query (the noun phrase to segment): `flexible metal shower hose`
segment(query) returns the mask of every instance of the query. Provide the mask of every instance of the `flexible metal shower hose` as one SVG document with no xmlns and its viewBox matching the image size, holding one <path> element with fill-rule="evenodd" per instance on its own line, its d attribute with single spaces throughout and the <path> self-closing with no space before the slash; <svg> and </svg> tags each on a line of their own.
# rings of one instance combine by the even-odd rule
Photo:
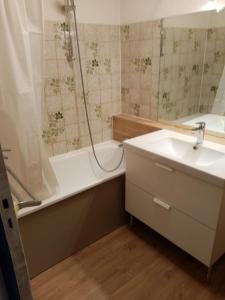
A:
<svg viewBox="0 0 225 300">
<path fill-rule="evenodd" d="M 95 159 L 99 167 L 105 172 L 113 172 L 118 169 L 121 165 L 123 161 L 124 155 L 124 150 L 122 147 L 122 154 L 118 164 L 113 168 L 109 169 L 105 168 L 100 162 L 97 156 L 94 145 L 92 133 L 90 124 L 88 111 L 87 104 L 85 89 L 84 84 L 84 79 L 82 65 L 80 47 L 79 42 L 78 27 L 77 25 L 76 8 L 73 0 L 71 0 L 71 8 L 73 12 L 75 27 L 76 38 L 75 36 L 77 46 L 78 56 L 79 66 L 81 77 L 82 93 L 84 101 L 85 112 L 87 123 L 89 135 L 91 143 L 92 151 Z"/>
</svg>

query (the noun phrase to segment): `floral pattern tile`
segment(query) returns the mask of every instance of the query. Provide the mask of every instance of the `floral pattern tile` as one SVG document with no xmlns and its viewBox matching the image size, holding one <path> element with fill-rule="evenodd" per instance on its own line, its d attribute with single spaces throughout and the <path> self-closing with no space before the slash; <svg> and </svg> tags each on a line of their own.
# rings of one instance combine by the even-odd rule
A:
<svg viewBox="0 0 225 300">
<path fill-rule="evenodd" d="M 203 64 L 203 57 L 202 52 L 204 48 L 204 39 L 206 35 L 206 29 L 184 28 L 164 28 L 162 55 L 160 65 L 160 80 L 158 106 L 158 119 L 173 120 L 181 118 L 198 112 L 198 107 L 202 74 Z"/>
<path fill-rule="evenodd" d="M 53 155 L 81 148 L 90 144 L 86 124 L 84 104 L 79 66 L 77 56 L 77 50 L 72 48 L 72 42 L 69 36 L 69 24 L 62 22 L 46 21 L 45 44 L 47 48 L 45 51 L 45 63 L 46 67 L 53 64 L 54 68 L 52 72 L 46 72 L 45 85 L 44 118 L 42 138 L 46 145 L 49 155 Z M 110 135 L 108 130 L 112 130 L 112 115 L 120 113 L 121 93 L 120 81 L 115 85 L 115 78 L 120 78 L 121 71 L 120 66 L 120 26 L 84 24 L 78 24 L 82 62 L 82 66 L 84 75 L 85 94 L 88 105 L 88 109 L 90 117 L 90 121 L 93 126 L 94 140 L 98 142 L 104 141 Z M 114 95 L 114 97 L 102 98 L 106 87 L 109 95 Z M 72 54 L 72 60 L 66 59 Z M 91 106 L 88 102 L 94 100 L 94 102 Z M 73 30 L 74 24 L 71 24 L 71 29 Z M 51 107 L 47 102 L 51 100 Z"/>
<path fill-rule="evenodd" d="M 207 113 L 211 112 L 214 101 L 217 91 L 218 87 L 225 63 L 225 27 L 219 27 L 217 28 L 209 28 L 207 31 L 207 45 L 204 64 L 204 70 L 202 86 L 202 91 L 200 101 L 200 113 Z"/>
<path fill-rule="evenodd" d="M 61 136 L 64 133 L 65 129 L 63 119 L 64 117 L 62 112 L 60 111 L 57 112 L 48 114 L 48 124 L 47 128 L 43 130 L 42 137 L 45 143 L 47 144 L 51 144 L 57 142 L 57 138 Z"/>
<path fill-rule="evenodd" d="M 161 28 L 161 22 L 157 20 L 119 26 L 86 24 L 78 24 L 82 63 L 86 98 L 95 141 L 100 142 L 112 136 L 112 115 L 122 112 L 155 120 L 159 119 L 174 120 L 199 112 L 206 113 L 211 111 L 213 103 L 225 62 L 225 27 L 204 29 L 194 28 Z M 46 36 L 45 63 L 46 67 L 43 133 L 43 139 L 48 150 L 49 156 L 81 148 L 90 144 L 86 123 L 79 65 L 77 58 L 77 49 L 72 49 L 72 42 L 68 35 L 69 25 L 63 22 L 46 21 Z M 206 37 L 208 46 L 206 50 L 204 62 L 202 54 Z M 161 32 L 163 41 L 161 50 Z M 72 55 L 72 60 L 67 59 Z"/>
<path fill-rule="evenodd" d="M 121 85 L 121 90 L 122 112 L 133 115 L 152 119 L 156 119 L 157 115 L 154 101 L 155 97 L 155 93 L 158 89 L 158 80 L 160 56 L 160 31 L 161 29 L 159 21 L 149 21 L 135 24 L 129 24 L 121 26 L 121 44 L 122 62 Z"/>
<path fill-rule="evenodd" d="M 161 57 L 160 76 L 158 111 L 158 119 L 174 120 L 198 113 L 207 113 L 211 112 L 212 107 L 218 87 L 219 82 L 225 62 L 225 27 L 203 29 L 195 28 L 164 28 L 163 45 L 163 56 Z M 205 61 L 204 58 L 204 49 L 205 51 Z M 172 43 L 172 52 L 170 48 Z"/>
</svg>

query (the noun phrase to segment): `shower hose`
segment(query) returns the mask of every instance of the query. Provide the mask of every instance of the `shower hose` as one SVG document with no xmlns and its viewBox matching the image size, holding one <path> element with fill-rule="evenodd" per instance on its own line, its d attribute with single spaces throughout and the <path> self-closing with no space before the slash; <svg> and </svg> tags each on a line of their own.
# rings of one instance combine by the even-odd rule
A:
<svg viewBox="0 0 225 300">
<path fill-rule="evenodd" d="M 75 38 L 77 46 L 78 57 L 80 73 L 81 77 L 82 93 L 82 94 L 84 101 L 85 112 L 88 130 L 91 144 L 92 151 L 97 164 L 101 170 L 103 170 L 105 172 L 113 172 L 118 169 L 121 165 L 123 161 L 124 155 L 124 148 L 122 148 L 122 154 L 120 159 L 117 165 L 114 167 L 110 169 L 104 167 L 100 162 L 97 156 L 96 151 L 94 145 L 92 133 L 90 123 L 88 111 L 86 95 L 85 91 L 84 80 L 82 65 L 80 48 L 79 41 L 78 28 L 77 23 L 76 8 L 73 0 L 71 0 L 71 9 L 73 12 L 75 28 L 75 33 L 76 37 Z"/>
</svg>

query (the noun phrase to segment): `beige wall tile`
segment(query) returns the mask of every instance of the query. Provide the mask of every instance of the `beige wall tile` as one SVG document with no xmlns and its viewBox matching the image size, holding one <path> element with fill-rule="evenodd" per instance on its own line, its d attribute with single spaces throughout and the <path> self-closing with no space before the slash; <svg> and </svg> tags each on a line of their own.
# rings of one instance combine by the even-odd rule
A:
<svg viewBox="0 0 225 300">
<path fill-rule="evenodd" d="M 59 143 L 54 143 L 53 146 L 53 155 L 57 155 L 62 154 L 66 152 L 67 152 L 67 147 L 66 142 L 57 142 Z"/>
</svg>

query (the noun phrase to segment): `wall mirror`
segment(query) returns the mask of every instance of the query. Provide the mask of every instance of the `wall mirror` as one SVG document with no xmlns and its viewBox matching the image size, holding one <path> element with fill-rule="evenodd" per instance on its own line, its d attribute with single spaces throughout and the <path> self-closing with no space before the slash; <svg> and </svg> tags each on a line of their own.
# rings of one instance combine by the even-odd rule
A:
<svg viewBox="0 0 225 300">
<path fill-rule="evenodd" d="M 214 132 L 225 133 L 225 10 L 218 13 L 217 11 L 202 12 L 167 18 L 162 20 L 162 35 L 161 46 L 160 69 L 159 97 L 158 106 L 158 121 L 168 121 L 180 124 L 189 125 L 193 125 L 197 122 L 202 121 L 206 121 L 206 129 Z"/>
</svg>

